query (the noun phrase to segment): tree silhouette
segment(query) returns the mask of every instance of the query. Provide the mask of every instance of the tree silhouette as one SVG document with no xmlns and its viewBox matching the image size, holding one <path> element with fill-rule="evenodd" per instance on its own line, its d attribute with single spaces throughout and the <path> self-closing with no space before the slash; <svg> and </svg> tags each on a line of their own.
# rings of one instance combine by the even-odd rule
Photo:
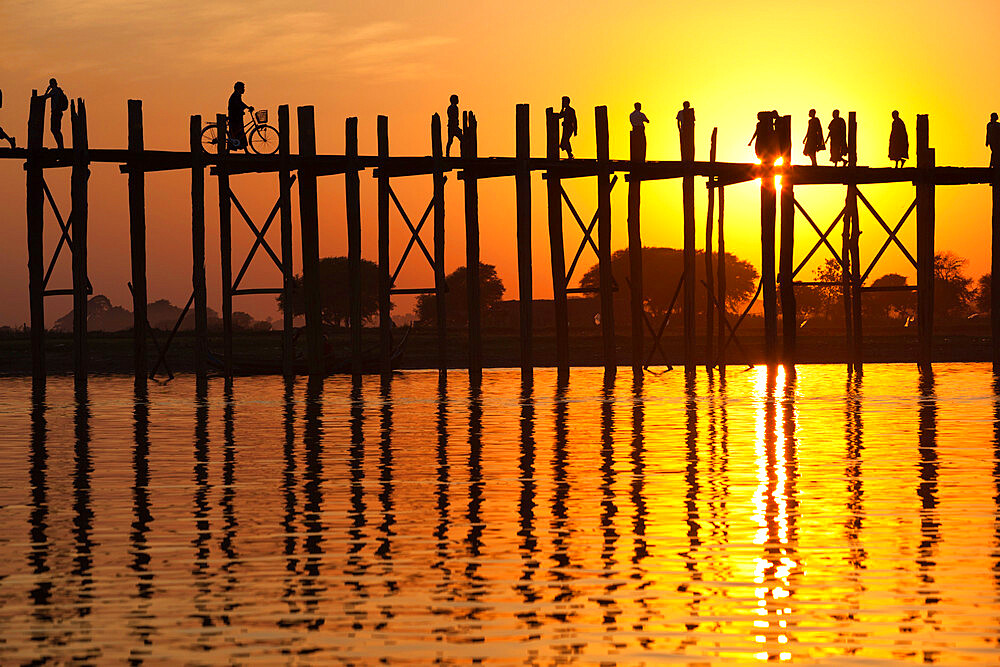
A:
<svg viewBox="0 0 1000 667">
<path fill-rule="evenodd" d="M 934 296 L 934 317 L 943 320 L 956 320 L 965 319 L 972 314 L 975 298 L 974 292 L 972 288 L 972 279 L 965 275 L 964 270 L 967 260 L 956 255 L 949 251 L 935 253 L 934 277 L 935 281 Z"/>
<path fill-rule="evenodd" d="M 321 305 L 323 323 L 335 325 L 348 325 L 350 318 L 350 270 L 347 256 L 321 258 L 319 265 Z M 361 316 L 363 322 L 370 322 L 378 312 L 378 265 L 368 260 L 361 260 Z M 303 281 L 301 274 L 293 277 L 292 294 L 292 315 L 302 315 L 305 311 Z M 278 306 L 283 312 L 285 307 L 283 293 L 277 297 Z"/>
<path fill-rule="evenodd" d="M 985 315 L 989 315 L 991 311 L 991 294 L 992 276 L 990 271 L 979 278 L 977 285 L 975 303 L 977 312 Z"/>
<path fill-rule="evenodd" d="M 668 308 L 683 271 L 683 250 L 664 247 L 644 247 L 642 256 L 644 304 L 647 310 L 656 315 L 661 315 Z M 755 292 L 758 273 L 752 264 L 726 252 L 727 288 L 726 305 L 728 310 L 733 311 L 748 300 Z M 627 279 L 630 275 L 629 249 L 621 249 L 613 253 L 611 259 L 612 275 L 621 292 L 627 293 Z M 700 282 L 704 279 L 704 249 L 696 252 L 696 312 L 704 312 L 708 300 Z M 595 288 L 599 286 L 599 267 L 596 263 L 584 273 L 580 281 L 580 287 Z M 683 310 L 682 299 L 678 299 L 674 307 L 677 313 Z M 713 252 L 713 265 L 717 266 L 718 254 Z"/>
<path fill-rule="evenodd" d="M 462 266 L 446 276 L 445 310 L 448 323 L 455 325 L 465 325 L 468 321 L 468 310 L 467 293 L 468 287 L 467 268 Z M 484 319 L 488 319 L 489 315 L 496 310 L 505 292 L 505 288 L 493 265 L 480 262 L 479 266 L 480 280 L 480 293 Z M 425 294 L 418 298 L 416 309 L 417 320 L 427 323 L 435 322 L 436 317 L 436 294 Z"/>
<path fill-rule="evenodd" d="M 872 322 L 888 322 L 905 320 L 916 316 L 916 293 L 912 291 L 876 291 L 865 294 L 862 300 L 863 317 Z M 872 282 L 871 287 L 899 287 L 907 285 L 907 278 L 900 274 L 888 273 Z"/>
</svg>

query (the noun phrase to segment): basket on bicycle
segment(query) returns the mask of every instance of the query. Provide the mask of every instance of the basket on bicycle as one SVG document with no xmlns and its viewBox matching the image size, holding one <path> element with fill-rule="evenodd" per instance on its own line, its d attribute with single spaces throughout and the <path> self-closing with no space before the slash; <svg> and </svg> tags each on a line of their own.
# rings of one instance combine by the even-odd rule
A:
<svg viewBox="0 0 1000 667">
<path fill-rule="evenodd" d="M 257 122 L 262 124 L 267 123 L 268 119 L 268 111 L 265 109 L 255 111 L 254 115 Z"/>
</svg>

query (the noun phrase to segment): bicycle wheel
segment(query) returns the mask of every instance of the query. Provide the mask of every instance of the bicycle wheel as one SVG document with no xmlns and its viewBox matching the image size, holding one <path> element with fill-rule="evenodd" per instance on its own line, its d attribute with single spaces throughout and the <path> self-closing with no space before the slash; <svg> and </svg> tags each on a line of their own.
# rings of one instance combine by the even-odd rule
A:
<svg viewBox="0 0 1000 667">
<path fill-rule="evenodd" d="M 209 123 L 203 130 L 201 134 L 201 145 L 204 152 L 210 154 L 218 154 L 218 131 L 216 123 Z"/>
<path fill-rule="evenodd" d="M 269 125 L 263 124 L 256 126 L 249 138 L 250 147 L 255 153 L 265 155 L 275 153 L 278 149 L 279 134 L 275 128 Z"/>
</svg>

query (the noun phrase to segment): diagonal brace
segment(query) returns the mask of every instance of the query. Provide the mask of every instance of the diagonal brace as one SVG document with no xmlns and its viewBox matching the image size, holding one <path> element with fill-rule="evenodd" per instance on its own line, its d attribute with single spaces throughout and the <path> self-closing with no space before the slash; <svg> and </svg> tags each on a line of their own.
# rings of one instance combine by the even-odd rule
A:
<svg viewBox="0 0 1000 667">
<path fill-rule="evenodd" d="M 843 262 L 840 256 L 828 240 L 830 234 L 845 215 L 846 213 L 846 205 L 827 229 L 826 232 L 822 232 L 820 229 L 797 200 L 793 198 L 794 204 L 812 226 L 820 238 L 806 256 L 792 273 L 793 280 L 800 272 L 823 243 L 827 246 L 840 266 L 843 266 Z"/>
<path fill-rule="evenodd" d="M 917 263 L 896 235 L 899 229 L 909 214 L 915 207 L 916 201 L 913 202 L 904 217 L 897 226 L 896 231 L 891 230 L 887 224 L 877 212 L 861 191 L 856 189 L 857 196 L 861 200 L 887 233 L 891 241 L 895 242 L 903 254 L 911 263 L 915 270 L 917 267 Z"/>
<path fill-rule="evenodd" d="M 285 193 L 281 193 L 274 205 L 259 233 L 254 229 L 256 238 L 236 278 L 233 283 L 232 290 L 236 290 L 245 274 L 258 248 L 262 245 L 269 250 L 272 258 L 275 262 L 279 271 L 283 271 L 282 262 L 278 262 L 275 258 L 275 254 L 272 250 L 267 242 L 266 237 L 267 232 L 278 212 Z M 287 195 L 290 196 L 291 188 L 297 177 L 294 173 L 289 180 L 289 189 Z"/>
<path fill-rule="evenodd" d="M 588 242 L 595 254 L 599 256 L 599 251 L 597 246 L 592 237 L 593 230 L 597 223 L 598 215 L 596 210 L 588 226 L 585 226 L 581 218 L 574 207 L 565 190 L 560 186 L 560 191 L 570 211 L 584 235 L 576 252 L 566 276 L 566 284 L 569 284 L 573 273 L 580 258 Z M 613 189 L 618 179 L 616 174 L 611 181 L 609 191 Z"/>
<path fill-rule="evenodd" d="M 254 233 L 258 240 L 262 241 L 263 247 L 271 257 L 278 269 L 282 271 L 282 263 L 268 243 L 263 238 L 263 232 L 258 229 L 231 189 L 229 194 L 232 201 L 247 224 Z M 279 203 L 276 203 L 269 216 L 267 221 L 270 222 L 276 214 L 278 210 L 280 201 L 279 195 Z"/>
<path fill-rule="evenodd" d="M 389 187 L 389 192 L 400 214 L 412 234 L 404 250 L 389 282 L 390 288 L 393 286 L 415 242 L 420 247 L 432 270 L 436 270 L 436 264 L 420 236 L 421 231 L 436 203 L 436 198 L 432 197 L 416 227 L 414 227 L 391 187 Z"/>
</svg>

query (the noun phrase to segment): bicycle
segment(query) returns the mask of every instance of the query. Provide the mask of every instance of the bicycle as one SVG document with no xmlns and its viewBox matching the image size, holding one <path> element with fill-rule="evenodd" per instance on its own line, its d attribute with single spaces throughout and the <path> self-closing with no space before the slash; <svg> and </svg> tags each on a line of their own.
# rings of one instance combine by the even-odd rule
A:
<svg viewBox="0 0 1000 667">
<path fill-rule="evenodd" d="M 246 146 L 239 146 L 230 139 L 230 151 L 242 149 L 247 152 L 251 150 L 257 154 L 268 155 L 276 152 L 279 144 L 279 134 L 277 129 L 267 124 L 267 109 L 255 111 L 251 109 L 250 120 L 245 123 L 244 130 L 248 141 Z M 216 122 L 210 122 L 203 129 L 201 135 L 201 147 L 207 154 L 218 154 L 218 127 Z"/>
</svg>

